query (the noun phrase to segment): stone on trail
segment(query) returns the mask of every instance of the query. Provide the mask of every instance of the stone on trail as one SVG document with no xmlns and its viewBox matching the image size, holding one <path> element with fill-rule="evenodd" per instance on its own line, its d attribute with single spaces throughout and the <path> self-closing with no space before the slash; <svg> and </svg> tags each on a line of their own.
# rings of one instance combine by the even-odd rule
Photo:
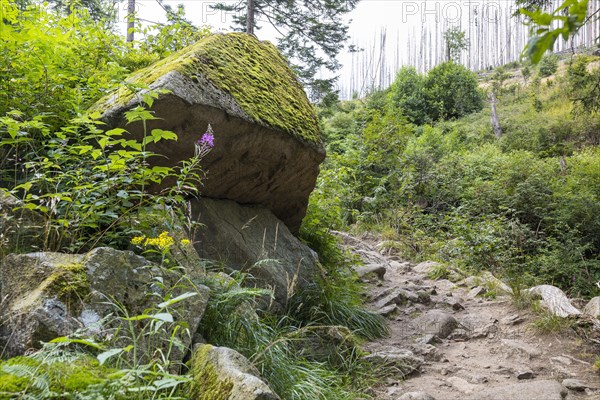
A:
<svg viewBox="0 0 600 400">
<path fill-rule="evenodd" d="M 584 314 L 589 316 L 596 317 L 596 318 L 600 316 L 600 296 L 596 296 L 590 300 L 584 308 L 583 311 Z"/>
<path fill-rule="evenodd" d="M 363 357 L 363 359 L 374 364 L 384 367 L 387 373 L 404 377 L 418 370 L 424 362 L 424 359 L 415 355 L 412 351 L 405 349 L 390 346 L 386 346 L 375 351 L 368 355 Z"/>
<path fill-rule="evenodd" d="M 576 379 L 564 379 L 562 383 L 565 387 L 571 390 L 576 391 L 581 391 L 581 392 L 590 387 L 581 381 Z"/>
<path fill-rule="evenodd" d="M 150 66 L 134 73 L 127 79 L 129 83 L 146 86 L 159 93 L 150 109 L 157 119 L 147 121 L 147 136 L 155 129 L 170 130 L 178 135 L 178 141 L 162 141 L 148 144 L 147 149 L 163 156 L 148 159 L 151 166 L 175 167 L 195 154 L 195 144 L 211 123 L 214 132 L 214 148 L 202 159 L 202 168 L 206 175 L 199 190 L 203 197 L 230 199 L 242 204 L 258 204 L 267 208 L 286 224 L 292 233 L 297 234 L 306 210 L 309 196 L 315 185 L 320 163 L 326 158 L 318 118 L 303 89 L 287 62 L 272 43 L 259 41 L 255 36 L 239 33 L 212 34 Z M 107 95 L 90 109 L 101 113 L 109 128 L 125 128 L 139 141 L 144 136 L 142 122 L 127 123 L 125 113 L 140 105 L 140 97 L 122 86 L 117 92 Z M 153 191 L 160 191 L 173 182 L 163 182 L 162 186 L 152 187 Z"/>
<path fill-rule="evenodd" d="M 581 311 L 574 307 L 563 291 L 556 287 L 551 285 L 540 285 L 529 289 L 529 293 L 540 297 L 542 305 L 550 311 L 554 315 L 564 318 L 581 314 Z"/>
<path fill-rule="evenodd" d="M 409 392 L 404 394 L 397 399 L 398 400 L 436 400 L 435 398 L 427 393 L 422 391 L 417 391 L 419 392 Z"/>
<path fill-rule="evenodd" d="M 559 382 L 550 380 L 534 380 L 525 382 L 479 390 L 467 398 L 470 400 L 564 400 L 569 392 Z"/>
<path fill-rule="evenodd" d="M 542 351 L 537 348 L 523 342 L 515 340 L 507 339 L 502 339 L 501 342 L 505 350 L 505 352 L 509 357 L 515 355 L 519 356 L 523 356 L 528 359 L 532 358 L 536 358 L 542 355 Z"/>
<path fill-rule="evenodd" d="M 418 317 L 411 322 L 411 325 L 416 329 L 418 333 L 429 334 L 435 335 L 441 338 L 446 338 L 458 327 L 459 323 L 453 316 L 438 310 L 431 310 L 426 313 Z"/>
<path fill-rule="evenodd" d="M 384 277 L 387 271 L 385 266 L 373 264 L 368 264 L 370 265 L 358 266 L 354 268 L 358 276 L 363 280 L 369 281 L 371 278 L 375 278 L 379 280 L 384 280 Z"/>
<path fill-rule="evenodd" d="M 420 263 L 414 267 L 413 266 L 413 271 L 417 272 L 418 273 L 426 275 L 430 273 L 436 268 L 441 266 L 441 264 L 437 262 L 433 261 L 426 261 Z"/>
</svg>

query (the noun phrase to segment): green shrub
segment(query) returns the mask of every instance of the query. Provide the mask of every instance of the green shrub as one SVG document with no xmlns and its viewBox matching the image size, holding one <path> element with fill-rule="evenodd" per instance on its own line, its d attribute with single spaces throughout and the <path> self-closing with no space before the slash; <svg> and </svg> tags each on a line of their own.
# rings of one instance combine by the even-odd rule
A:
<svg viewBox="0 0 600 400">
<path fill-rule="evenodd" d="M 541 77 L 547 77 L 554 74 L 558 69 L 558 63 L 559 59 L 557 55 L 553 54 L 550 54 L 543 57 L 538 65 L 538 70 Z"/>
</svg>

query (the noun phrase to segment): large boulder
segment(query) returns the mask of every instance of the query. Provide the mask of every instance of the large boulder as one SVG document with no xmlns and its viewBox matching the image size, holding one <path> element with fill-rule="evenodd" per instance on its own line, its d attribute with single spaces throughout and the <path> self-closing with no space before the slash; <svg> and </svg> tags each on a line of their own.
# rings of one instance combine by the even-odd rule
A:
<svg viewBox="0 0 600 400">
<path fill-rule="evenodd" d="M 129 251 L 120 251 L 109 248 L 97 248 L 84 255 L 49 253 L 9 254 L 0 264 L 0 297 L 3 301 L 0 307 L 0 344 L 8 356 L 20 355 L 30 349 L 40 347 L 40 341 L 48 341 L 60 336 L 66 336 L 81 328 L 87 328 L 93 334 L 105 328 L 118 328 L 119 320 L 108 321 L 105 326 L 100 326 L 101 320 L 110 313 L 118 315 L 125 309 L 129 316 L 144 314 L 169 294 L 172 298 L 186 292 L 198 293 L 161 311 L 171 313 L 177 321 L 184 322 L 192 334 L 197 330 L 208 300 L 209 289 L 198 282 L 182 283 L 179 272 L 166 270 Z M 178 337 L 187 347 L 191 346 L 190 335 L 180 331 Z M 182 361 L 184 354 L 177 350 L 171 353 L 173 361 Z"/>
<path fill-rule="evenodd" d="M 286 61 L 271 43 L 258 41 L 254 36 L 238 33 L 211 35 L 147 68 L 133 74 L 129 79 L 131 83 L 145 85 L 156 91 L 170 91 L 162 94 L 153 102 L 152 110 L 158 119 L 147 121 L 148 133 L 153 129 L 172 130 L 178 135 L 178 142 L 150 144 L 148 149 L 165 156 L 149 161 L 156 165 L 173 166 L 194 155 L 194 144 L 211 123 L 214 130 L 214 148 L 203 160 L 202 165 L 207 174 L 200 192 L 205 197 L 230 199 L 245 204 L 259 204 L 270 210 L 296 234 L 306 211 L 309 194 L 313 190 L 321 163 L 325 156 L 317 117 L 302 88 Z M 142 125 L 138 122 L 126 126 L 125 112 L 140 104 L 139 98 L 127 89 L 122 88 L 117 92 L 102 99 L 91 109 L 101 112 L 109 127 L 124 127 L 139 139 L 144 135 Z"/>
<path fill-rule="evenodd" d="M 189 398 L 195 400 L 279 400 L 279 398 L 260 377 L 259 371 L 242 355 L 236 351 L 225 347 L 217 347 L 206 344 L 196 348 L 191 360 L 191 369 L 193 377 Z"/>
<path fill-rule="evenodd" d="M 248 283 L 274 289 L 276 301 L 283 305 L 298 290 L 314 280 L 318 270 L 318 256 L 308 247 L 291 234 L 287 227 L 266 208 L 257 206 L 245 206 L 229 200 L 218 200 L 203 198 L 192 202 L 192 216 L 205 226 L 196 233 L 194 244 L 199 255 L 203 258 L 219 261 L 231 269 L 248 272 Z"/>
</svg>

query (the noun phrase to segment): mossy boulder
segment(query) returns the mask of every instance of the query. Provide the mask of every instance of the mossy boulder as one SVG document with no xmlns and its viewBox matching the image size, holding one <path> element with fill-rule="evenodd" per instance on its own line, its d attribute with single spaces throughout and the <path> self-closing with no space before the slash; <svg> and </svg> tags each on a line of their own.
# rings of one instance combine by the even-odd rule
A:
<svg viewBox="0 0 600 400">
<path fill-rule="evenodd" d="M 200 192 L 206 197 L 231 199 L 240 203 L 262 205 L 269 209 L 288 226 L 291 231 L 296 233 L 305 214 L 309 196 L 314 187 L 321 163 L 325 156 L 318 120 L 314 109 L 285 59 L 271 43 L 258 41 L 254 36 L 238 33 L 211 35 L 147 68 L 134 73 L 129 79 L 132 84 L 145 85 L 156 92 L 166 90 L 170 93 L 160 93 L 151 108 L 158 119 L 148 121 L 147 132 L 155 128 L 175 131 L 179 141 L 150 145 L 149 149 L 165 156 L 156 158 L 152 163 L 163 166 L 173 166 L 194 155 L 194 144 L 211 124 L 215 133 L 214 148 L 203 160 L 203 167 L 207 174 Z M 109 127 L 124 127 L 139 140 L 144 135 L 142 124 L 138 122 L 127 125 L 124 113 L 140 104 L 140 95 L 135 95 L 128 89 L 122 88 L 101 100 L 91 109 L 100 112 Z"/>
<path fill-rule="evenodd" d="M 242 355 L 236 351 L 225 347 L 217 347 L 207 344 L 197 346 L 191 360 L 191 373 L 193 377 L 193 382 L 190 388 L 189 398 L 195 400 L 279 400 L 279 398 L 260 377 L 259 371 Z"/>
<path fill-rule="evenodd" d="M 168 292 L 172 298 L 188 291 L 196 291 L 197 295 L 186 299 L 169 308 L 175 319 L 186 324 L 192 334 L 197 330 L 208 300 L 209 289 L 198 282 L 181 282 L 181 271 L 163 269 L 130 251 L 121 251 L 109 248 L 97 248 L 83 255 L 41 252 L 25 254 L 9 254 L 0 265 L 0 296 L 3 300 L 0 306 L 0 344 L 5 350 L 4 355 L 12 356 L 24 354 L 27 350 L 39 348 L 40 344 L 60 336 L 67 336 L 80 328 L 87 327 L 92 332 L 98 332 L 105 328 L 99 325 L 104 316 L 121 313 L 117 305 L 132 316 L 143 314 L 148 309 L 162 301 Z M 191 346 L 190 336 L 181 331 L 179 339 L 187 346 Z M 185 355 L 180 351 L 172 351 L 172 360 L 181 361 Z M 118 328 L 119 320 L 108 321 L 109 328 Z"/>
</svg>

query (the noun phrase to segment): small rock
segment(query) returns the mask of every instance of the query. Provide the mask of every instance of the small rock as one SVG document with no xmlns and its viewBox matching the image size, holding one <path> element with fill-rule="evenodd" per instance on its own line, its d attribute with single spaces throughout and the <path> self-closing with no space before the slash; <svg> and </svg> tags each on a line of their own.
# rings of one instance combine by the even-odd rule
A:
<svg viewBox="0 0 600 400">
<path fill-rule="evenodd" d="M 515 315 L 510 315 L 505 317 L 500 320 L 500 323 L 504 325 L 516 325 L 524 321 L 524 317 L 523 319 L 519 314 L 513 314 Z"/>
<path fill-rule="evenodd" d="M 385 267 L 386 266 L 374 264 L 369 265 L 361 266 L 355 268 L 355 270 L 360 279 L 368 281 L 373 278 L 376 278 L 380 280 L 384 280 L 384 277 L 387 271 Z"/>
<path fill-rule="evenodd" d="M 478 296 L 480 296 L 486 293 L 487 291 L 484 287 L 478 286 L 470 290 L 467 296 L 472 299 L 474 299 Z"/>
<path fill-rule="evenodd" d="M 584 314 L 589 316 L 596 317 L 596 318 L 600 316 L 600 296 L 598 296 L 591 299 L 584 308 L 583 311 Z"/>
<path fill-rule="evenodd" d="M 389 262 L 389 266 L 391 270 L 402 272 L 408 272 L 410 269 L 410 263 L 406 262 L 400 262 L 393 260 Z"/>
<path fill-rule="evenodd" d="M 517 379 L 520 380 L 533 379 L 535 375 L 534 376 L 534 372 L 530 369 L 521 369 L 523 370 L 518 370 L 515 375 L 516 375 Z"/>
<path fill-rule="evenodd" d="M 391 371 L 389 372 L 396 372 L 400 377 L 404 377 L 418 370 L 424 362 L 423 358 L 418 357 L 412 352 L 410 350 L 398 348 L 390 346 L 387 346 L 364 357 L 365 360 L 385 367 Z"/>
<path fill-rule="evenodd" d="M 433 271 L 435 268 L 440 266 L 441 265 L 437 262 L 431 261 L 427 261 L 420 263 L 414 267 L 413 266 L 413 271 L 414 271 L 418 273 L 426 275 Z"/>
<path fill-rule="evenodd" d="M 437 400 L 426 392 L 418 391 L 420 392 L 409 392 L 404 394 L 397 399 L 398 400 Z"/>
<path fill-rule="evenodd" d="M 384 307 L 376 311 L 376 313 L 385 317 L 389 317 L 391 315 L 395 312 L 396 312 L 398 308 L 396 304 L 391 304 L 389 305 Z"/>
<path fill-rule="evenodd" d="M 553 362 L 569 366 L 570 365 L 572 364 L 572 360 L 566 357 L 560 356 L 555 356 L 557 357 L 552 357 L 550 360 Z"/>
<path fill-rule="evenodd" d="M 462 378 L 454 376 L 447 379 L 447 383 L 448 382 L 455 388 L 459 391 L 464 393 L 467 394 L 473 393 L 477 386 L 470 383 L 466 380 Z"/>
<path fill-rule="evenodd" d="M 423 333 L 428 334 L 436 335 L 441 338 L 446 338 L 459 326 L 458 322 L 454 317 L 439 310 L 431 310 L 426 313 L 416 318 L 412 324 L 417 330 Z"/>
<path fill-rule="evenodd" d="M 403 289 L 397 288 L 389 294 L 381 299 L 375 304 L 375 308 L 380 309 L 387 306 L 391 304 L 396 304 L 398 305 L 408 301 L 409 302 L 417 302 L 419 298 L 416 294 L 409 291 Z"/>
<path fill-rule="evenodd" d="M 431 344 L 440 343 L 442 342 L 440 338 L 438 336 L 430 334 L 428 334 L 419 339 L 419 342 L 426 344 Z"/>
<path fill-rule="evenodd" d="M 581 312 L 571 304 L 569 299 L 561 289 L 551 285 L 540 285 L 529 289 L 528 291 L 533 295 L 541 297 L 541 304 L 551 312 L 552 314 L 563 318 L 581 314 Z"/>
<path fill-rule="evenodd" d="M 501 344 L 510 352 L 508 353 L 526 356 L 528 358 L 535 358 L 541 356 L 542 352 L 538 349 L 525 343 L 515 340 L 506 339 L 502 339 Z"/>
<path fill-rule="evenodd" d="M 589 386 L 579 380 L 575 379 L 564 379 L 562 382 L 563 386 L 564 386 L 569 389 L 575 391 L 585 391 L 585 389 L 589 388 Z"/>
</svg>

